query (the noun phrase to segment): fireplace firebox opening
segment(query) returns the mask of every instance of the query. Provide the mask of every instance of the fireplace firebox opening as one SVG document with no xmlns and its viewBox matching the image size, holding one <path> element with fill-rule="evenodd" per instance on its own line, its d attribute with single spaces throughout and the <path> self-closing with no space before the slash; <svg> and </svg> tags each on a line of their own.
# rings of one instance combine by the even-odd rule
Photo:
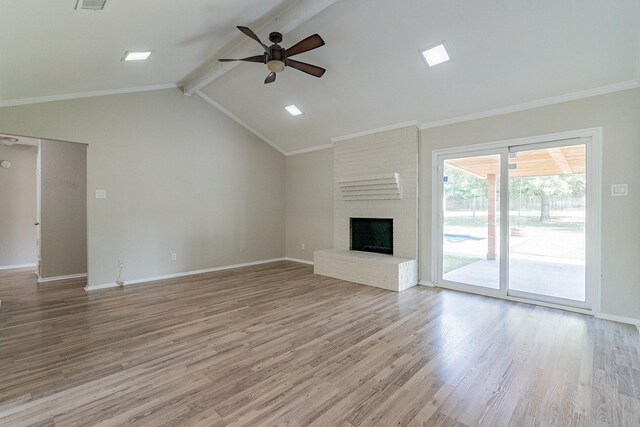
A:
<svg viewBox="0 0 640 427">
<path fill-rule="evenodd" d="M 350 249 L 356 251 L 361 251 L 385 254 L 393 255 L 393 219 L 387 218 L 350 218 Z"/>
</svg>

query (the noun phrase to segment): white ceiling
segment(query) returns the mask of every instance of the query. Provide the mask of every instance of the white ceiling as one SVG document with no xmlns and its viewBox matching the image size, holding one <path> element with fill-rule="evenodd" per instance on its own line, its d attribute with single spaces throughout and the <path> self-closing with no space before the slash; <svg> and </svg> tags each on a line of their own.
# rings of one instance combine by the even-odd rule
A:
<svg viewBox="0 0 640 427">
<path fill-rule="evenodd" d="M 204 88 L 202 92 L 286 152 L 328 144 L 329 138 L 407 121 L 431 122 L 640 79 L 640 0 L 563 0 L 436 0 L 340 0 L 286 35 L 282 46 L 287 47 L 310 34 L 320 33 L 327 45 L 295 58 L 325 67 L 328 71 L 320 80 L 290 68 L 278 76 L 275 84 L 263 85 L 267 70 L 259 64 L 242 63 Z M 208 59 L 215 58 L 243 37 L 234 27 L 243 24 L 256 28 L 296 0 L 194 0 L 183 2 L 172 0 L 109 0 L 104 12 L 74 11 L 76 0 L 0 0 L 0 53 L 0 101 L 181 82 Z M 428 69 L 418 52 L 445 40 L 453 61 Z M 154 50 L 147 62 L 120 62 L 125 50 Z M 293 118 L 281 107 L 294 103 L 306 113 Z M 255 43 L 255 55 L 261 52 Z"/>
<path fill-rule="evenodd" d="M 481 1 L 445 0 L 341 0 L 285 37 L 284 47 L 316 31 L 326 40 L 326 46 L 298 58 L 328 68 L 321 80 L 288 68 L 273 85 L 262 85 L 266 72 L 264 67 L 254 64 L 242 64 L 205 88 L 204 92 L 286 151 L 298 150 L 329 143 L 329 138 L 408 121 L 430 122 L 628 81 L 634 79 L 640 36 L 640 2 L 636 0 L 617 0 L 613 2 L 598 0 L 485 0 Z M 453 61 L 428 69 L 418 52 L 444 40 L 447 44 Z M 291 118 L 281 107 L 295 103 L 306 115 Z"/>
<path fill-rule="evenodd" d="M 291 4 L 293 0 L 108 0 L 104 11 L 75 10 L 76 0 L 0 0 L 0 100 L 7 100 L 175 83 L 180 81 L 219 50 L 240 36 L 234 26 L 255 23 Z M 126 50 L 140 51 L 153 50 L 152 56 L 146 62 L 120 62 Z"/>
</svg>

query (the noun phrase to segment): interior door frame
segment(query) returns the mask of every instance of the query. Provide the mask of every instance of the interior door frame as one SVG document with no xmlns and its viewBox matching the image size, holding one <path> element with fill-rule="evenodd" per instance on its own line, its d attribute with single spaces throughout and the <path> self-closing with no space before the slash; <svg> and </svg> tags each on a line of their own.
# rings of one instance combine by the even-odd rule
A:
<svg viewBox="0 0 640 427">
<path fill-rule="evenodd" d="M 36 273 L 37 279 L 41 279 L 41 229 L 40 225 L 41 221 L 41 196 L 42 192 L 41 177 L 41 140 L 38 138 L 36 161 L 36 209 L 35 216 L 36 238 Z"/>
<path fill-rule="evenodd" d="M 590 314 L 599 313 L 601 303 L 601 212 L 602 190 L 602 128 L 598 127 L 487 143 L 445 149 L 433 150 L 432 156 L 432 282 L 434 286 L 470 292 L 505 299 Z M 565 145 L 564 141 L 574 139 L 586 145 L 586 189 L 586 249 L 585 260 L 586 302 L 582 304 L 567 300 L 564 304 L 561 299 L 517 292 L 511 295 L 506 287 L 508 278 L 508 233 L 501 232 L 500 267 L 500 290 L 442 281 L 442 234 L 443 170 L 442 163 L 445 158 L 503 153 L 508 153 L 501 156 L 500 205 L 501 212 L 509 212 L 508 183 L 508 154 L 510 148 L 522 146 L 532 147 L 536 146 L 543 147 Z M 500 215 L 500 230 L 509 230 L 509 215 Z"/>
</svg>

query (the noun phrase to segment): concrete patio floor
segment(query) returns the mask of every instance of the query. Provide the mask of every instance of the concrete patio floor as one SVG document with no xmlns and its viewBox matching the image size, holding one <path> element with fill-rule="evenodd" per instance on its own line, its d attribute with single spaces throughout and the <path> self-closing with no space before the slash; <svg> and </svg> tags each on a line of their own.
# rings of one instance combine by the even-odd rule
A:
<svg viewBox="0 0 640 427">
<path fill-rule="evenodd" d="M 525 258 L 511 258 L 509 268 L 509 289 L 579 301 L 585 301 L 585 266 L 578 264 L 554 262 Z M 448 281 L 475 285 L 493 289 L 499 289 L 499 260 L 480 260 L 444 274 L 443 278 Z"/>
</svg>

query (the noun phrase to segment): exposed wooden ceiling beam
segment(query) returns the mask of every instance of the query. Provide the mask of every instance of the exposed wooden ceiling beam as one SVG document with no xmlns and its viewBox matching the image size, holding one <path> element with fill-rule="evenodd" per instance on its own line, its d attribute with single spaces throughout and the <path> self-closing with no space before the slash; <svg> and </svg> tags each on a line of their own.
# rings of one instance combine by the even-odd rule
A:
<svg viewBox="0 0 640 427">
<path fill-rule="evenodd" d="M 239 62 L 222 63 L 218 62 L 218 58 L 242 58 L 259 53 L 259 44 L 245 36 L 240 34 L 235 42 L 230 47 L 222 51 L 214 58 L 200 67 L 192 73 L 182 85 L 185 94 L 190 95 L 201 89 L 237 66 Z M 300 0 L 273 18 L 256 28 L 252 28 L 259 36 L 270 31 L 278 31 L 285 34 L 295 29 L 336 2 L 338 0 Z"/>
<path fill-rule="evenodd" d="M 551 148 L 547 149 L 548 152 L 553 159 L 560 170 L 565 174 L 572 174 L 573 171 L 560 147 Z"/>
</svg>

